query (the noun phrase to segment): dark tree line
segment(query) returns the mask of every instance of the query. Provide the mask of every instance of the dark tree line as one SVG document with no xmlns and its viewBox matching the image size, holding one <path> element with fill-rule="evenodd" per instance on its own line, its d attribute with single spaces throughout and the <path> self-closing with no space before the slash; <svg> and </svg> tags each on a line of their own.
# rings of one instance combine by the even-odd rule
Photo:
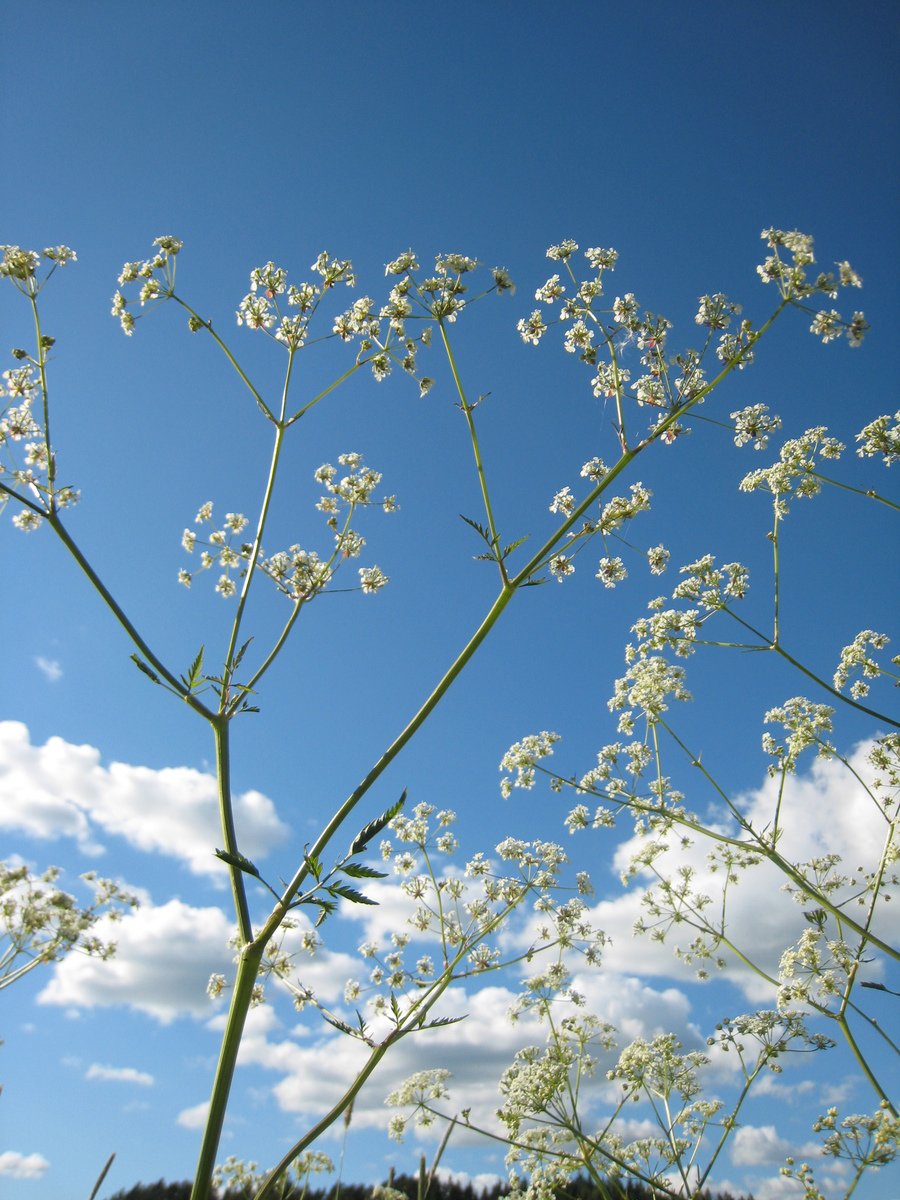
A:
<svg viewBox="0 0 900 1200">
<path fill-rule="evenodd" d="M 636 1181 L 619 1182 L 604 1195 L 587 1177 L 576 1177 L 565 1190 L 557 1191 L 557 1200 L 658 1200 L 659 1193 Z M 435 1178 L 428 1191 L 428 1200 L 501 1200 L 508 1195 L 508 1185 L 499 1182 L 489 1189 L 477 1190 L 469 1184 Z M 161 1179 L 155 1183 L 137 1185 L 128 1190 L 119 1190 L 106 1200 L 190 1200 L 191 1184 L 185 1181 L 168 1183 Z M 339 1189 L 334 1186 L 322 1189 L 308 1188 L 305 1193 L 298 1189 L 288 1189 L 283 1200 L 372 1200 L 372 1185 L 342 1184 Z M 390 1187 L 406 1195 L 407 1200 L 419 1200 L 419 1176 L 397 1175 L 390 1180 Z M 752 1196 L 740 1197 L 728 1192 L 714 1193 L 706 1190 L 693 1196 L 690 1200 L 753 1200 Z M 226 1200 L 253 1200 L 249 1192 L 245 1196 L 229 1191 Z"/>
</svg>

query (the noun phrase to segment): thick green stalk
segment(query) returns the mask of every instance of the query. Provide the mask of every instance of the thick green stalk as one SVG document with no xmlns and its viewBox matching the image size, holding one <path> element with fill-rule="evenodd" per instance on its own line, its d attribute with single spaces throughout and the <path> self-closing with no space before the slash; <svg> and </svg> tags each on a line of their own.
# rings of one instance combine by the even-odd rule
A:
<svg viewBox="0 0 900 1200">
<path fill-rule="evenodd" d="M 628 451 L 512 581 L 506 582 L 480 625 L 420 708 L 326 825 L 282 894 L 281 899 L 252 943 L 244 948 L 244 957 L 252 950 L 257 968 L 265 948 L 282 924 L 292 901 L 310 873 L 309 861 L 319 859 L 333 838 L 364 796 L 424 723 L 489 634 L 518 588 L 523 584 L 581 516 L 626 468 L 640 452 L 659 439 L 676 420 L 708 394 L 740 361 L 740 357 L 731 362 L 690 402 L 667 418 L 633 450 Z M 242 983 L 240 994 L 236 983 L 214 1087 L 209 1121 L 204 1136 L 192 1200 L 206 1200 L 241 1036 L 253 990 L 242 973 L 246 958 L 242 957 L 237 977 Z M 492 539 L 499 545 L 491 511 L 473 427 L 469 421 Z M 759 331 L 757 338 L 772 324 L 783 308 L 783 303 Z M 455 378 L 456 372 L 447 338 L 445 343 Z M 277 467 L 277 455 L 273 455 L 270 485 Z M 236 645 L 237 621 L 228 660 Z M 460 392 L 465 412 L 464 393 Z"/>
<path fill-rule="evenodd" d="M 224 842 L 224 848 L 232 857 L 240 854 L 235 827 L 231 789 L 230 752 L 230 722 L 228 716 L 220 716 L 211 722 L 215 739 L 216 771 L 220 821 Z M 235 911 L 237 919 L 241 946 L 245 946 L 252 941 L 253 936 L 243 872 L 233 862 L 228 865 Z"/>
<path fill-rule="evenodd" d="M 512 585 L 502 590 L 478 628 L 420 708 L 333 816 L 308 852 L 308 858 L 315 859 L 322 855 L 331 840 L 371 787 L 421 727 L 487 637 L 514 594 L 516 588 Z M 259 936 L 268 940 L 273 936 L 287 912 L 290 902 L 299 890 L 309 873 L 309 866 L 304 862 L 283 892 L 281 904 L 274 910 Z"/>
<path fill-rule="evenodd" d="M 212 1178 L 235 1068 L 248 1012 L 252 1001 L 253 989 L 257 982 L 264 946 L 258 943 L 252 943 L 243 947 L 240 954 L 210 1100 L 210 1107 L 202 1140 L 190 1200 L 210 1200 Z"/>
</svg>

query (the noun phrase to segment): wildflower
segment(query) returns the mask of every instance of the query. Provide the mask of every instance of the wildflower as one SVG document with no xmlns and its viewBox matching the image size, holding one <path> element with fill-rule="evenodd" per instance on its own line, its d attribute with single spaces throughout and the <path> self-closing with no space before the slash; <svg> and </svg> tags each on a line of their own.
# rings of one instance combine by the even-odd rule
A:
<svg viewBox="0 0 900 1200">
<path fill-rule="evenodd" d="M 885 465 L 889 466 L 900 458 L 900 409 L 893 415 L 893 426 L 889 426 L 892 419 L 888 414 L 880 416 L 870 423 L 855 437 L 861 444 L 857 450 L 858 457 L 871 457 L 882 454 Z"/>
<path fill-rule="evenodd" d="M 553 274 L 535 293 L 535 299 L 543 303 L 551 303 L 563 296 L 565 292 L 565 286 L 560 282 L 560 278 L 558 274 Z"/>
<path fill-rule="evenodd" d="M 534 784 L 536 763 L 553 753 L 553 745 L 560 740 L 560 735 L 543 730 L 541 733 L 527 736 L 519 742 L 513 744 L 503 757 L 500 764 L 500 771 L 515 772 L 515 780 L 511 781 L 506 777 L 501 783 L 501 793 L 508 798 L 513 787 L 531 789 Z M 499 845 L 496 850 L 504 856 L 503 851 Z M 508 846 L 509 840 L 502 846 Z"/>
<path fill-rule="evenodd" d="M 776 415 L 768 416 L 768 405 L 756 404 L 730 414 L 731 418 L 735 423 L 734 444 L 741 447 L 752 440 L 754 449 L 758 450 L 766 448 L 769 434 L 781 428 L 781 418 Z"/>
<path fill-rule="evenodd" d="M 369 595 L 374 594 L 389 583 L 389 578 L 376 566 L 359 569 L 360 582 L 363 593 Z"/>
<path fill-rule="evenodd" d="M 600 560 L 599 567 L 596 577 L 608 588 L 612 588 L 627 577 L 627 572 L 621 557 L 611 558 L 605 557 Z"/>
<path fill-rule="evenodd" d="M 207 987 L 207 995 L 212 999 L 218 998 L 224 990 L 226 985 L 225 975 L 214 973 L 210 977 Z"/>
<path fill-rule="evenodd" d="M 550 572 L 556 579 L 558 583 L 562 582 L 564 577 L 574 574 L 575 568 L 569 557 L 564 554 L 558 554 L 551 558 L 548 565 Z"/>
<path fill-rule="evenodd" d="M 559 245 L 553 245 L 548 248 L 546 252 L 546 257 L 554 260 L 566 262 L 574 252 L 578 250 L 578 244 L 571 239 L 562 241 Z"/>
<path fill-rule="evenodd" d="M 549 508 L 550 513 L 560 513 L 568 516 L 574 511 L 575 505 L 575 499 L 571 492 L 570 488 L 566 486 L 556 493 Z"/>
<path fill-rule="evenodd" d="M 524 342 L 537 346 L 547 328 L 540 310 L 534 310 L 530 317 L 526 319 L 520 319 L 517 324 L 517 329 Z"/>
<path fill-rule="evenodd" d="M 650 569 L 652 574 L 657 575 L 664 573 L 670 557 L 670 552 L 661 544 L 647 550 L 647 556 Z"/>
</svg>

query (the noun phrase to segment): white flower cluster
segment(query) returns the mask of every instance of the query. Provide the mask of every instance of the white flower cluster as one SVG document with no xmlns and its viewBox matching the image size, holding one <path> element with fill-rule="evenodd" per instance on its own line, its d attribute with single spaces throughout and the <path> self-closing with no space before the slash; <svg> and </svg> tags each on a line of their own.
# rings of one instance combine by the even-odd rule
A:
<svg viewBox="0 0 900 1200">
<path fill-rule="evenodd" d="M 48 445 L 44 428 L 34 416 L 33 407 L 41 391 L 37 362 L 30 360 L 25 365 L 9 369 L 2 373 L 0 387 L 0 477 L 5 477 L 20 488 L 27 501 L 12 518 L 13 524 L 25 533 L 40 527 L 44 515 L 54 510 L 66 508 L 78 502 L 81 494 L 69 485 L 58 486 L 51 478 L 57 471 L 56 456 Z M 0 509 L 4 506 L 11 494 L 4 491 L 0 496 Z M 24 351 L 15 351 L 14 356 L 21 359 L 26 357 Z M 52 339 L 44 339 L 45 347 L 52 344 Z"/>
<path fill-rule="evenodd" d="M 870 630 L 863 630 L 847 645 L 841 651 L 840 661 L 833 678 L 834 687 L 839 691 L 845 687 L 851 675 L 858 671 L 862 677 L 854 681 L 849 690 L 853 700 L 860 700 L 868 696 L 870 688 L 869 680 L 873 680 L 886 673 L 868 653 L 867 646 L 878 651 L 885 649 L 890 640 L 886 635 Z M 900 665 L 900 656 L 895 656 L 892 662 L 896 665 Z"/>
<path fill-rule="evenodd" d="M 153 300 L 165 300 L 173 294 L 175 281 L 175 259 L 183 247 L 183 241 L 168 234 L 154 239 L 153 245 L 157 249 L 147 260 L 126 262 L 118 278 L 119 287 L 136 282 L 141 282 L 138 298 L 141 308 Z M 113 297 L 111 315 L 119 320 L 123 332 L 129 337 L 133 334 L 137 318 L 128 307 L 128 301 L 121 291 L 117 291 Z"/>
<path fill-rule="evenodd" d="M 242 532 L 248 523 L 244 514 L 228 513 L 221 528 L 210 532 L 207 539 L 198 542 L 205 549 L 201 549 L 199 570 L 208 570 L 217 565 L 220 571 L 215 591 L 225 598 L 233 596 L 238 588 L 234 576 L 241 579 L 246 573 L 252 550 L 252 543 L 242 543 L 236 548 L 232 540 Z M 181 538 L 183 550 L 192 555 L 198 544 L 197 530 L 186 527 Z M 213 502 L 207 501 L 200 507 L 194 521 L 194 525 L 204 525 L 212 520 Z M 181 568 L 178 574 L 178 580 L 184 587 L 190 587 L 196 574 Z"/>
<path fill-rule="evenodd" d="M 812 702 L 804 697 L 794 697 L 766 712 L 764 719 L 766 725 L 781 725 L 787 735 L 781 743 L 770 733 L 764 733 L 762 741 L 763 751 L 773 759 L 768 769 L 771 776 L 785 772 L 794 772 L 799 754 L 809 747 L 816 746 L 821 757 L 829 757 L 834 750 L 822 736 L 832 731 L 832 717 L 835 710 L 829 706 Z"/>
<path fill-rule="evenodd" d="M 811 498 L 821 491 L 822 482 L 817 469 L 817 459 L 838 460 L 846 447 L 835 438 L 828 436 L 826 426 L 809 428 L 798 438 L 787 440 L 780 449 L 779 461 L 769 467 L 755 470 L 747 474 L 740 483 L 740 490 L 746 492 L 764 490 L 772 493 L 775 510 L 779 518 L 783 518 L 789 510 L 788 500 L 795 498 Z"/>
<path fill-rule="evenodd" d="M 841 287 L 862 288 L 862 279 L 846 261 L 837 263 L 837 277 L 833 272 L 821 273 L 812 281 L 808 280 L 806 268 L 815 264 L 813 238 L 797 231 L 786 231 L 770 228 L 762 231 L 761 237 L 773 252 L 757 268 L 757 272 L 764 283 L 774 282 L 785 301 L 795 302 L 805 300 L 818 293 L 834 299 Z M 810 330 L 826 344 L 845 333 L 850 347 L 858 347 L 869 327 L 862 312 L 856 311 L 848 322 L 837 310 L 823 310 L 814 315 Z M 782 254 L 786 251 L 790 256 L 790 263 Z"/>
<path fill-rule="evenodd" d="M 866 425 L 856 438 L 861 444 L 857 450 L 858 457 L 871 457 L 882 454 L 885 466 L 890 466 L 900 458 L 900 409 L 893 416 L 883 415 Z"/>
</svg>

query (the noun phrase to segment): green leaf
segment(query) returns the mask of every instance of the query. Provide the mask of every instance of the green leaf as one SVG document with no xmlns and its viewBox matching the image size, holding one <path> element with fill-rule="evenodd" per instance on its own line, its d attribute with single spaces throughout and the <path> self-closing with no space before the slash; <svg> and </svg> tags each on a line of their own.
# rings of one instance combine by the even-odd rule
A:
<svg viewBox="0 0 900 1200">
<path fill-rule="evenodd" d="M 199 679 L 201 669 L 203 660 L 205 647 L 202 644 L 190 668 L 188 676 L 189 682 L 189 686 L 193 688 Z"/>
<path fill-rule="evenodd" d="M 363 828 L 356 836 L 351 844 L 348 854 L 348 858 L 361 853 L 367 848 L 369 842 L 383 830 L 388 824 L 401 810 L 406 803 L 407 790 L 404 789 L 399 800 L 381 815 Z"/>
<path fill-rule="evenodd" d="M 490 535 L 479 523 L 472 519 L 467 517 L 463 514 L 459 514 L 460 518 L 467 524 L 479 533 L 482 538 L 489 546 L 492 545 Z"/>
<path fill-rule="evenodd" d="M 236 654 L 232 663 L 232 672 L 238 668 L 243 658 L 253 639 L 252 636 L 240 647 Z"/>
<path fill-rule="evenodd" d="M 337 882 L 330 885 L 326 889 L 329 895 L 335 896 L 339 896 L 353 903 L 373 906 L 377 906 L 378 902 L 367 897 L 356 889 L 353 888 L 348 885 Z"/>
<path fill-rule="evenodd" d="M 320 910 L 315 922 L 316 929 L 331 915 L 336 911 L 337 905 L 333 902 L 317 898 L 303 902 L 316 905 Z"/>
<path fill-rule="evenodd" d="M 140 671 L 144 674 L 155 684 L 163 687 L 162 682 L 152 669 L 135 654 L 132 654 L 130 657 Z"/>
<path fill-rule="evenodd" d="M 318 883 L 321 879 L 322 875 L 322 867 L 321 860 L 315 856 L 307 853 L 304 856 L 304 861 Z"/>
<path fill-rule="evenodd" d="M 248 859 L 244 855 L 232 853 L 225 850 L 215 849 L 215 856 L 224 862 L 240 870 L 257 878 L 261 878 L 258 868 Z"/>
<path fill-rule="evenodd" d="M 510 554 L 528 540 L 528 535 L 525 535 L 506 546 L 503 550 L 501 556 L 503 559 L 507 558 Z"/>
<path fill-rule="evenodd" d="M 351 862 L 344 865 L 339 868 L 342 873 L 355 878 L 383 878 L 387 877 L 387 873 L 359 863 L 353 863 Z"/>
<path fill-rule="evenodd" d="M 321 1015 L 325 1022 L 339 1031 L 352 1036 L 357 1036 L 356 1031 L 350 1026 L 344 1022 L 322 1011 Z"/>
</svg>

